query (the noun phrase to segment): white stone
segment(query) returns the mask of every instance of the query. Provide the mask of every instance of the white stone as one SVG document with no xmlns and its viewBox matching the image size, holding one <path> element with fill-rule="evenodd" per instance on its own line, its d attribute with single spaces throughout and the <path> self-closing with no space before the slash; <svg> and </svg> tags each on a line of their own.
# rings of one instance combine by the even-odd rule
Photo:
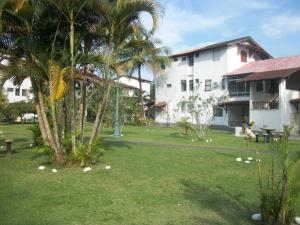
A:
<svg viewBox="0 0 300 225">
<path fill-rule="evenodd" d="M 251 220 L 257 221 L 261 221 L 262 219 L 262 218 L 261 214 L 257 213 L 258 214 L 253 214 L 251 218 L 253 219 Z"/>
<path fill-rule="evenodd" d="M 87 167 L 83 169 L 83 172 L 87 172 L 92 170 L 91 167 Z"/>
<path fill-rule="evenodd" d="M 30 144 L 29 147 L 33 147 L 33 144 Z"/>
<path fill-rule="evenodd" d="M 242 160 L 243 159 L 239 157 L 237 158 L 236 159 L 237 162 L 241 162 Z"/>
<path fill-rule="evenodd" d="M 207 138 L 206 140 L 207 144 L 209 141 Z"/>
<path fill-rule="evenodd" d="M 248 164 L 251 162 L 247 160 L 244 162 Z"/>
<path fill-rule="evenodd" d="M 256 162 L 261 162 L 261 160 L 260 159 L 256 159 Z"/>
<path fill-rule="evenodd" d="M 52 169 L 53 174 L 54 173 L 57 173 L 58 171 L 56 169 Z"/>
<path fill-rule="evenodd" d="M 212 139 L 211 139 L 208 141 L 212 142 Z"/>
<path fill-rule="evenodd" d="M 3 149 L 4 147 L 5 146 L 1 146 L 0 148 Z"/>
<path fill-rule="evenodd" d="M 5 132 L 1 131 L 0 130 L 0 134 L 3 134 Z"/>
<path fill-rule="evenodd" d="M 38 170 L 44 170 L 45 168 L 45 166 L 40 166 L 39 165 Z"/>
<path fill-rule="evenodd" d="M 194 139 L 193 139 L 190 141 L 194 142 Z"/>
<path fill-rule="evenodd" d="M 295 223 L 299 225 L 300 225 L 300 217 L 295 217 L 294 220 Z"/>
<path fill-rule="evenodd" d="M 123 134 L 120 135 L 123 136 Z"/>
<path fill-rule="evenodd" d="M 108 165 L 106 166 L 105 167 L 106 171 L 107 170 L 111 169 L 111 167 L 112 166 Z"/>
<path fill-rule="evenodd" d="M 254 159 L 251 157 L 246 158 L 250 161 L 252 161 Z"/>
</svg>

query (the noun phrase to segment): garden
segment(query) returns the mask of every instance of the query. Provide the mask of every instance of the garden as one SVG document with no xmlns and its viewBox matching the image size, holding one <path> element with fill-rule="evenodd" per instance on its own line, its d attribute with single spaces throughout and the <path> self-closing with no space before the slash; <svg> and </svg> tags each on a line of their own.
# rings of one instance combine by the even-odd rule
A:
<svg viewBox="0 0 300 225">
<path fill-rule="evenodd" d="M 11 156 L 7 156 L 1 152 L 0 159 L 0 197 L 1 201 L 0 212 L 1 224 L 157 224 L 261 224 L 252 220 L 251 216 L 260 211 L 259 190 L 256 162 L 252 161 L 248 165 L 244 161 L 249 157 L 256 159 L 255 149 L 259 147 L 263 174 L 267 171 L 272 162 L 272 157 L 267 144 L 251 142 L 248 154 L 245 139 L 233 137 L 232 132 L 209 130 L 207 136 L 208 141 L 199 142 L 192 141 L 193 137 L 189 135 L 181 135 L 181 130 L 177 128 L 164 128 L 126 125 L 123 132 L 124 136 L 117 138 L 111 136 L 112 132 L 111 128 L 105 128 L 101 137 L 101 146 L 106 153 L 90 166 L 92 171 L 83 172 L 83 168 L 72 166 L 67 167 L 52 165 L 47 155 L 38 154 L 33 146 L 32 133 L 29 129 L 30 124 L 16 125 L 3 124 L 0 128 L 3 132 L 0 139 L 14 138 L 13 147 L 15 153 Z M 291 146 L 293 150 L 299 149 L 300 142 L 291 140 Z M 298 197 L 295 214 L 300 214 L 300 202 Z M 86 139 L 93 126 L 89 123 L 86 134 Z M 38 166 L 45 166 L 45 170 L 38 170 Z M 237 162 L 236 157 L 241 157 L 243 161 Z M 51 170 L 56 169 L 56 174 Z"/>
</svg>

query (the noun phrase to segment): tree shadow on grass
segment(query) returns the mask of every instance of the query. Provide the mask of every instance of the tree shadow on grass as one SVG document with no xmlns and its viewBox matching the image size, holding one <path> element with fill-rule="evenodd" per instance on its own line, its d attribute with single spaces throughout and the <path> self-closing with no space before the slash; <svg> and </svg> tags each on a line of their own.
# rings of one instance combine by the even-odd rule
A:
<svg viewBox="0 0 300 225">
<path fill-rule="evenodd" d="M 225 190 L 221 186 L 205 187 L 198 183 L 191 180 L 182 180 L 181 183 L 183 185 L 185 198 L 192 202 L 196 203 L 199 207 L 200 210 L 205 209 L 210 211 L 217 216 L 210 218 L 197 218 L 199 224 L 207 224 L 222 225 L 226 224 L 230 225 L 237 224 L 255 224 L 259 225 L 261 223 L 254 223 L 251 219 L 252 214 L 258 211 L 257 206 L 252 203 L 245 202 L 243 199 L 245 194 L 241 192 L 231 193 Z"/>
<path fill-rule="evenodd" d="M 101 148 L 103 148 L 105 150 L 110 150 L 108 151 L 119 149 L 130 149 L 132 148 L 131 144 L 124 141 L 114 140 L 116 141 L 112 140 L 103 140 L 101 143 Z"/>
</svg>

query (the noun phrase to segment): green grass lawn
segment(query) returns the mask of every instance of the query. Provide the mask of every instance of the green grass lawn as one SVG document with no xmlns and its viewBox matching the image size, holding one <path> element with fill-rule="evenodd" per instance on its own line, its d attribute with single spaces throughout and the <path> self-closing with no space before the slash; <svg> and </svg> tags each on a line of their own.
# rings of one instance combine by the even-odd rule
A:
<svg viewBox="0 0 300 225">
<path fill-rule="evenodd" d="M 91 172 L 83 173 L 81 168 L 58 168 L 58 174 L 50 172 L 53 167 L 49 163 L 47 157 L 37 157 L 28 146 L 32 142 L 30 132 L 26 128 L 30 125 L 8 125 L 0 127 L 4 132 L 4 137 L 0 137 L 1 142 L 6 138 L 13 138 L 16 152 L 13 156 L 6 156 L 0 153 L 0 224 L 35 224 L 39 225 L 48 224 L 67 224 L 134 225 L 153 224 L 157 225 L 190 224 L 212 224 L 216 225 L 227 224 L 255 224 L 250 219 L 252 214 L 259 211 L 258 191 L 255 164 L 235 163 L 235 158 L 239 156 L 246 157 L 245 142 L 242 138 L 235 138 L 230 132 L 210 131 L 207 138 L 214 142 L 192 142 L 192 137 L 182 137 L 178 135 L 179 131 L 171 128 L 144 127 L 128 126 L 123 130 L 124 136 L 119 140 L 110 136 L 111 130 L 105 129 L 103 133 L 103 147 L 107 151 L 97 164 L 93 165 Z M 263 165 L 268 166 L 270 162 L 270 154 L 267 152 L 262 154 Z M 267 145 L 252 143 L 251 148 L 267 148 Z M 44 172 L 36 169 L 40 165 L 46 165 Z M 299 142 L 295 141 L 291 143 L 296 150 L 299 146 Z M 111 170 L 104 170 L 105 165 L 112 165 Z M 248 156 L 255 157 L 255 153 L 251 151 Z M 91 128 L 87 126 L 87 135 Z M 300 206 L 296 212 L 300 214 Z"/>
</svg>

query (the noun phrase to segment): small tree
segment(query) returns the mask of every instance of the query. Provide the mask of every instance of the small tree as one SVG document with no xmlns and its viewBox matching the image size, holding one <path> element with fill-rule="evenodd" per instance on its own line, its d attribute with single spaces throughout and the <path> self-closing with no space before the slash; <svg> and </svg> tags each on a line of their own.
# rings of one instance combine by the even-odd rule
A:
<svg viewBox="0 0 300 225">
<path fill-rule="evenodd" d="M 193 125 L 193 129 L 199 140 L 203 140 L 204 139 L 208 129 L 212 122 L 214 117 L 213 111 L 213 107 L 217 105 L 218 101 L 218 98 L 211 96 L 207 98 L 203 98 L 198 94 L 197 94 L 190 96 L 187 100 L 183 100 L 178 103 L 178 107 L 182 109 L 182 111 L 186 111 L 188 115 L 186 116 L 191 116 Z"/>
<path fill-rule="evenodd" d="M 182 130 L 182 134 L 186 135 L 190 132 L 188 131 L 193 131 L 193 127 L 191 123 L 189 122 L 189 118 L 187 117 L 182 117 L 180 121 L 178 122 L 177 123 L 177 127 L 178 127 Z"/>
<path fill-rule="evenodd" d="M 299 169 L 300 153 L 292 152 L 290 147 L 288 138 L 289 138 L 292 127 L 284 126 L 285 135 L 283 142 L 275 142 L 272 146 L 273 156 L 271 169 L 270 167 L 268 176 L 266 180 L 262 177 L 260 160 L 257 161 L 257 166 L 260 189 L 260 204 L 263 222 L 264 225 L 292 225 L 293 223 L 295 205 L 300 191 L 300 182 L 299 178 L 300 174 Z M 281 171 L 277 174 L 275 169 L 278 165 Z M 259 160 L 259 155 L 257 150 L 257 154 Z"/>
</svg>

